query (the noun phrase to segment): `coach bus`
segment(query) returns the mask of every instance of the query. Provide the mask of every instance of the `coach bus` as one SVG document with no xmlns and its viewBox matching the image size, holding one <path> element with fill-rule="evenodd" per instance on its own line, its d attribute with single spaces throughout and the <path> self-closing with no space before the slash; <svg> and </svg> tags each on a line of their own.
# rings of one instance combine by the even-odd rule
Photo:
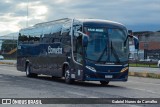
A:
<svg viewBox="0 0 160 107">
<path fill-rule="evenodd" d="M 99 81 L 103 85 L 107 85 L 111 81 L 127 81 L 128 77 L 129 67 L 128 61 L 129 57 L 129 37 L 134 38 L 135 44 L 135 48 L 138 48 L 138 39 L 129 33 L 125 26 L 119 23 L 111 21 L 106 20 L 94 19 L 75 19 L 65 18 L 48 22 L 40 23 L 28 28 L 21 29 L 19 33 L 17 51 L 17 70 L 25 72 L 27 77 L 35 77 L 38 75 L 49 75 L 55 78 L 60 77 L 58 78 L 64 77 L 66 83 L 71 83 L 76 80 L 79 81 Z"/>
</svg>

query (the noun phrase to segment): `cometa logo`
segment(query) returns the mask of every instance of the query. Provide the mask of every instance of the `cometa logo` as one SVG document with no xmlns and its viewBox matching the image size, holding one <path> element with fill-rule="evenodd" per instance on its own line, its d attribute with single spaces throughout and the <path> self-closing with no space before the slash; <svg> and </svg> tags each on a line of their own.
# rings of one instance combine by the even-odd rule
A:
<svg viewBox="0 0 160 107">
<path fill-rule="evenodd" d="M 48 46 L 48 54 L 62 54 L 62 48 L 53 48 L 50 46 Z"/>
</svg>

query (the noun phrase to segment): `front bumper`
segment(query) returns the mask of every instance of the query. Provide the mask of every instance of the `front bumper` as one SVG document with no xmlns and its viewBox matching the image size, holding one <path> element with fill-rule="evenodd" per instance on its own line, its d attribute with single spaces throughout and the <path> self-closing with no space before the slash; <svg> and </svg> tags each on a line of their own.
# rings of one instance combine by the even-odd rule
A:
<svg viewBox="0 0 160 107">
<path fill-rule="evenodd" d="M 128 69 L 127 71 L 120 73 L 122 72 L 116 73 L 118 72 L 94 72 L 86 73 L 85 76 L 85 80 L 88 81 L 127 81 L 128 79 Z"/>
</svg>

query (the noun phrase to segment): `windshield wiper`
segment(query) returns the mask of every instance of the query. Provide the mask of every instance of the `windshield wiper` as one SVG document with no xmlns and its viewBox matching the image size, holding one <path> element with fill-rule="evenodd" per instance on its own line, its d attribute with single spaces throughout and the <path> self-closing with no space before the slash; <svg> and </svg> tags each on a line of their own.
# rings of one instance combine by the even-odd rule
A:
<svg viewBox="0 0 160 107">
<path fill-rule="evenodd" d="M 120 62 L 120 61 L 119 57 L 112 44 L 112 40 L 111 42 L 111 54 L 112 52 L 114 56 L 118 63 Z"/>
<path fill-rule="evenodd" d="M 128 39 L 128 36 L 127 36 L 124 42 L 124 45 L 125 47 Z"/>
<path fill-rule="evenodd" d="M 99 62 L 102 58 L 105 52 L 107 52 L 107 44 L 106 46 L 102 53 L 98 59 L 97 62 Z"/>
</svg>

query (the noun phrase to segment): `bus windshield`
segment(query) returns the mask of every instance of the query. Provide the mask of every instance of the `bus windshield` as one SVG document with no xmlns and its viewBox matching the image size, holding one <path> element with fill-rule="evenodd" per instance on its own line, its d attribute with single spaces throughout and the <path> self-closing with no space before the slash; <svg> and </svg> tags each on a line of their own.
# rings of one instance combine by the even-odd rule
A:
<svg viewBox="0 0 160 107">
<path fill-rule="evenodd" d="M 89 37 L 89 41 L 88 45 L 86 49 L 86 59 L 98 62 L 105 62 L 103 63 L 109 62 L 113 62 L 118 63 L 126 61 L 128 61 L 128 52 L 129 54 L 128 41 L 126 45 L 124 45 L 125 39 L 126 41 L 127 34 L 125 30 L 117 29 L 98 28 L 88 27 L 84 27 L 84 31 Z"/>
</svg>

